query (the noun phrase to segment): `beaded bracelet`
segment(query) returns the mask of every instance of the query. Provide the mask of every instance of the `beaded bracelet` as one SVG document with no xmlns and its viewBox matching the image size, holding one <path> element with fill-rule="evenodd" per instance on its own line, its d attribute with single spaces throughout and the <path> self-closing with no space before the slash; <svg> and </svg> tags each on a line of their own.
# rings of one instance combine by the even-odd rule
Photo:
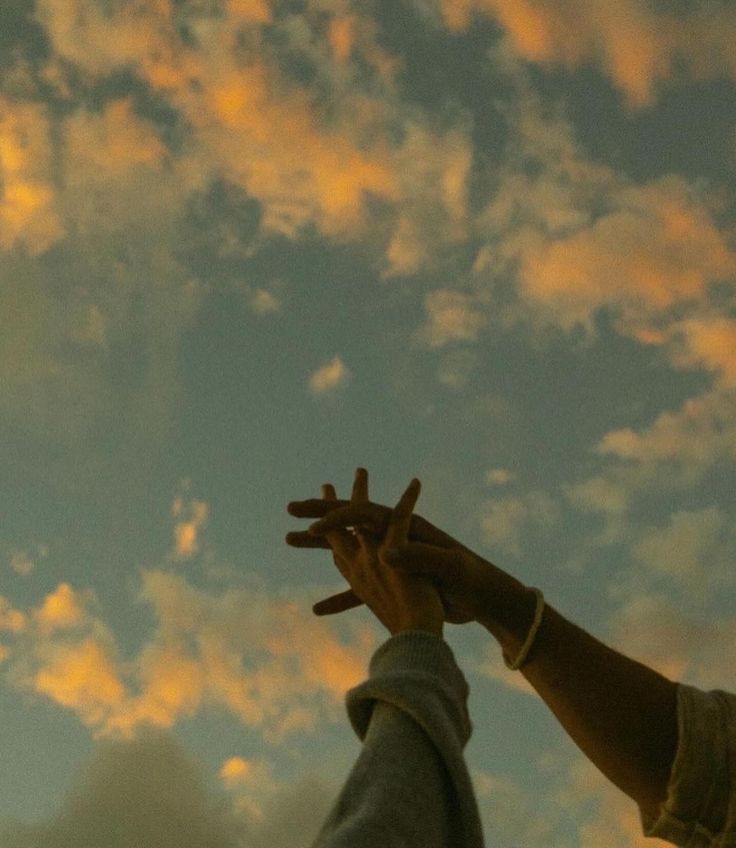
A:
<svg viewBox="0 0 736 848">
<path fill-rule="evenodd" d="M 537 598 L 536 610 L 533 623 L 530 629 L 525 642 L 519 654 L 514 662 L 511 664 L 503 653 L 503 658 L 506 665 L 510 670 L 518 670 L 525 662 L 532 646 L 542 621 L 543 614 L 545 606 L 545 600 L 542 591 L 536 588 L 532 588 Z"/>
</svg>

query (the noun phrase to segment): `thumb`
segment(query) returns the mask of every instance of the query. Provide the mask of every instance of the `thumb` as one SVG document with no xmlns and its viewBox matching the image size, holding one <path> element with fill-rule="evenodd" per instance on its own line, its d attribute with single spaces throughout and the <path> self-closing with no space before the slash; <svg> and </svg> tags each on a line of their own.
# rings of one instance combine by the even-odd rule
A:
<svg viewBox="0 0 736 848">
<path fill-rule="evenodd" d="M 455 549 L 447 549 L 421 543 L 407 543 L 402 545 L 394 546 L 380 551 L 379 555 L 391 566 L 413 574 L 430 576 L 443 580 L 451 579 L 461 571 L 463 564 L 462 551 Z"/>
</svg>

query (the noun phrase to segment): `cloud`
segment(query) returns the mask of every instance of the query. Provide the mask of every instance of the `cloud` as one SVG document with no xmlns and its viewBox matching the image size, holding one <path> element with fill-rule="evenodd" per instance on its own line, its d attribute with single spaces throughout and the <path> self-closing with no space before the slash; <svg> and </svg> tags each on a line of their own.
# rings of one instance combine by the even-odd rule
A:
<svg viewBox="0 0 736 848">
<path fill-rule="evenodd" d="M 60 631 L 75 630 L 84 624 L 87 613 L 87 599 L 73 590 L 69 583 L 61 583 L 54 591 L 47 595 L 42 604 L 33 613 L 33 619 L 41 634 L 45 636 Z M 87 598 L 94 597 L 88 594 Z"/>
<path fill-rule="evenodd" d="M 730 529 L 733 523 L 723 510 L 713 505 L 699 510 L 682 510 L 672 514 L 667 525 L 663 527 L 646 527 L 632 546 L 633 556 L 636 562 L 650 571 L 652 575 L 661 575 L 672 581 L 680 591 L 691 598 L 708 597 L 723 590 L 724 586 L 733 585 L 733 560 L 736 553 L 736 534 Z"/>
<path fill-rule="evenodd" d="M 47 107 L 42 103 L 12 101 L 0 95 L 0 175 L 2 190 L 0 201 L 0 251 L 8 251 L 20 245 L 33 257 L 47 250 L 64 236 L 65 229 L 57 205 L 57 194 L 51 178 L 52 145 L 50 136 L 51 128 Z"/>
<path fill-rule="evenodd" d="M 476 14 L 492 18 L 503 29 L 509 47 L 524 60 L 546 66 L 559 65 L 571 70 L 594 62 L 624 95 L 628 106 L 633 109 L 651 106 L 660 86 L 680 81 L 678 63 L 684 62 L 691 78 L 700 79 L 736 76 L 736 50 L 733 45 L 736 32 L 736 15 L 727 3 L 692 2 L 683 13 L 655 6 L 645 0 L 622 0 L 614 6 L 601 2 L 582 4 L 571 0 L 437 0 L 445 26 L 453 32 L 467 31 Z"/>
<path fill-rule="evenodd" d="M 612 848 L 667 848 L 672 844 L 663 840 L 644 837 L 638 805 L 609 781 L 592 763 L 575 749 L 574 758 L 565 765 L 564 771 L 558 771 L 555 776 L 558 789 L 549 794 L 552 807 L 564 809 L 578 821 L 575 845 L 585 848 L 601 845 Z"/>
<path fill-rule="evenodd" d="M 479 356 L 472 350 L 454 350 L 445 354 L 438 368 L 437 377 L 440 383 L 454 389 L 463 389 L 468 383 L 474 370 L 479 362 Z"/>
<path fill-rule="evenodd" d="M 607 314 L 615 331 L 649 349 L 675 370 L 699 371 L 711 377 L 711 389 L 684 401 L 679 409 L 661 411 L 653 421 L 636 429 L 624 427 L 606 433 L 592 449 L 603 460 L 589 477 L 570 481 L 563 491 L 576 508 L 603 513 L 607 523 L 601 541 L 623 540 L 629 510 L 640 494 L 649 491 L 674 491 L 701 481 L 715 462 L 734 457 L 734 332 L 729 299 L 722 292 L 736 277 L 736 258 L 729 230 L 719 223 L 717 197 L 673 174 L 640 184 L 585 156 L 571 127 L 559 111 L 545 106 L 533 91 L 524 70 L 507 57 L 495 55 L 496 63 L 518 94 L 507 110 L 512 141 L 499 169 L 496 193 L 479 215 L 476 224 L 487 240 L 476 256 L 473 272 L 475 283 L 490 292 L 489 324 L 504 329 L 521 325 L 535 342 L 543 342 L 552 328 L 572 335 L 581 330 L 588 342 L 598 335 L 598 318 Z"/>
<path fill-rule="evenodd" d="M 212 795 L 207 787 L 206 774 L 202 766 L 182 749 L 172 738 L 160 733 L 146 733 L 137 741 L 126 743 L 101 742 L 67 794 L 58 812 L 46 822 L 30 825 L 5 826 L 1 839 L 5 848 L 31 848 L 42 843 L 46 848 L 121 848 L 134 844 L 143 848 L 200 848 L 237 848 L 240 844 L 241 828 L 222 798 Z"/>
<path fill-rule="evenodd" d="M 281 303 L 277 297 L 270 291 L 263 289 L 258 289 L 251 294 L 250 301 L 251 309 L 258 315 L 265 315 L 280 311 L 281 307 Z"/>
<path fill-rule="evenodd" d="M 547 493 L 540 491 L 532 491 L 523 495 L 489 499 L 483 502 L 478 512 L 478 517 L 485 541 L 495 549 L 500 549 L 511 556 L 522 557 L 522 540 L 531 528 L 535 527 L 547 530 L 559 522 L 561 516 L 559 506 Z"/>
<path fill-rule="evenodd" d="M 276 745 L 291 734 L 312 731 L 320 719 L 336 721 L 346 690 L 363 679 L 377 637 L 373 628 L 350 625 L 348 639 L 340 638 L 332 624 L 313 618 L 309 604 L 277 599 L 257 590 L 231 589 L 215 595 L 193 586 L 183 576 L 161 571 L 145 571 L 139 599 L 150 607 L 157 627 L 134 657 L 124 659 L 114 636 L 98 612 L 94 593 L 77 591 L 62 583 L 28 614 L 0 607 L 7 630 L 14 636 L 7 667 L 8 681 L 15 687 L 43 697 L 74 712 L 97 736 L 133 737 L 145 726 L 168 728 L 212 705 L 223 706 L 248 726 L 260 730 L 265 740 Z"/>
<path fill-rule="evenodd" d="M 494 468 L 486 472 L 485 479 L 487 484 L 497 486 L 504 486 L 509 484 L 516 479 L 516 475 L 508 469 L 504 468 Z"/>
<path fill-rule="evenodd" d="M 156 137 L 148 150 L 135 130 L 122 129 L 120 143 L 103 145 L 104 171 L 115 168 L 118 158 L 146 155 L 145 163 L 179 169 L 185 186 L 198 174 L 206 181 L 216 175 L 242 188 L 262 205 L 261 231 L 296 238 L 311 224 L 328 238 L 341 240 L 379 237 L 387 243 L 387 274 L 414 272 L 436 244 L 451 244 L 465 236 L 467 212 L 466 181 L 472 158 L 468 127 L 456 127 L 445 133 L 434 130 L 417 108 L 408 109 L 398 99 L 393 78 L 398 61 L 379 46 L 377 26 L 369 14 L 347 13 L 343 3 L 334 8 L 309 3 L 302 14 L 276 15 L 264 4 L 227 4 L 218 16 L 193 6 L 178 11 L 159 5 L 114 9 L 105 14 L 81 1 L 41 0 L 36 17 L 46 29 L 55 55 L 96 79 L 124 69 L 132 73 L 170 104 L 189 125 L 186 147 L 171 158 Z M 288 72 L 294 56 L 298 54 L 330 91 L 329 108 L 324 107 L 318 87 L 305 85 Z M 377 220 L 368 207 L 368 198 L 380 201 L 384 209 Z M 125 107 L 119 104 L 107 119 L 110 124 L 123 116 Z M 190 36 L 182 40 L 183 27 Z"/>
<path fill-rule="evenodd" d="M 19 610 L 15 609 L 7 598 L 0 596 L 0 631 L 12 633 L 20 633 L 25 629 L 27 622 L 26 615 Z"/>
<path fill-rule="evenodd" d="M 512 163 L 502 168 L 497 193 L 480 215 L 479 225 L 494 238 L 488 245 L 485 262 L 477 264 L 477 273 L 515 273 L 522 302 L 536 313 L 536 319 L 569 330 L 581 325 L 589 334 L 594 332 L 593 316 L 605 307 L 614 311 L 619 332 L 647 343 L 664 342 L 668 336 L 652 332 L 675 323 L 674 308 L 701 309 L 713 284 L 736 277 L 736 257 L 726 233 L 719 229 L 706 202 L 682 177 L 671 175 L 640 185 L 632 185 L 611 170 L 587 162 L 563 123 L 538 119 L 533 96 L 522 101 L 518 124 L 520 146 L 540 163 L 540 173 L 534 178 L 518 172 Z"/>
<path fill-rule="evenodd" d="M 335 356 L 331 361 L 318 369 L 309 377 L 309 388 L 315 394 L 324 394 L 332 391 L 348 383 L 352 377 L 352 375 L 339 356 Z"/>
<path fill-rule="evenodd" d="M 687 595 L 675 599 L 654 588 L 644 589 L 640 581 L 609 588 L 609 595 L 615 600 L 616 608 L 608 623 L 605 641 L 623 653 L 643 663 L 675 681 L 680 681 L 706 690 L 721 689 L 732 691 L 736 686 L 736 676 L 733 671 L 736 654 L 736 622 L 732 616 L 716 613 L 712 603 L 705 606 Z"/>
<path fill-rule="evenodd" d="M 8 551 L 9 565 L 12 571 L 21 576 L 26 577 L 34 572 L 39 561 L 45 559 L 49 554 L 49 548 L 47 544 L 43 543 L 38 543 L 29 547 L 17 548 L 13 548 Z"/>
<path fill-rule="evenodd" d="M 247 759 L 236 755 L 225 761 L 219 773 L 219 777 L 233 799 L 234 808 L 239 812 L 246 814 L 249 819 L 262 824 L 265 818 L 264 805 L 273 795 L 278 787 L 273 775 L 271 763 L 266 760 Z"/>
<path fill-rule="evenodd" d="M 141 848 L 289 848 L 296 844 L 310 842 L 316 836 L 339 789 L 310 772 L 291 782 L 267 783 L 256 790 L 261 802 L 254 812 L 233 801 L 227 792 L 212 790 L 213 774 L 175 739 L 164 732 L 147 730 L 136 741 L 101 741 L 72 782 L 56 813 L 45 821 L 32 823 L 0 822 L 0 840 L 4 848 L 100 848 L 127 848 L 133 844 Z M 258 782 L 258 768 L 253 768 L 251 782 Z M 263 775 L 268 773 L 267 763 L 262 764 Z"/>
<path fill-rule="evenodd" d="M 25 68 L 27 93 L 0 101 L 0 163 L 4 193 L 0 202 L 0 268 L 0 311 L 8 328 L 0 341 L 3 418 L 48 461 L 46 482 L 61 486 L 147 474 L 147 460 L 169 436 L 182 391 L 179 345 L 211 283 L 189 267 L 193 210 L 214 184 L 228 187 L 226 202 L 250 201 L 247 240 L 240 226 L 230 227 L 214 260 L 239 253 L 252 257 L 264 243 L 278 236 L 295 240 L 316 233 L 327 240 L 368 244 L 384 275 L 417 272 L 445 247 L 460 244 L 468 232 L 467 182 L 473 157 L 470 122 L 441 120 L 403 99 L 395 77 L 400 61 L 383 47 L 374 17 L 343 3 L 308 3 L 299 14 L 244 0 L 213 4 L 124 3 L 103 8 L 86 0 L 39 0 L 32 15 L 49 43 L 41 68 Z M 276 312 L 281 305 L 274 293 L 254 288 L 248 301 L 259 316 Z M 335 363 L 312 383 L 317 392 L 331 390 L 348 375 Z M 202 227 L 218 236 L 224 228 L 222 204 Z M 110 433 L 107 450 L 96 450 L 95 432 Z M 300 62 L 313 72 L 311 84 L 293 70 Z M 18 464 L 24 454 L 8 445 L 7 454 Z M 94 103 L 84 93 L 94 89 L 101 93 Z M 40 103 L 51 96 L 58 109 Z"/>
<path fill-rule="evenodd" d="M 487 325 L 488 320 L 477 307 L 478 300 L 471 295 L 452 290 L 442 289 L 431 292 L 425 297 L 424 306 L 428 317 L 426 324 L 415 333 L 415 340 L 432 348 L 442 348 L 450 343 L 460 341 L 477 342 L 480 331 Z"/>
<path fill-rule="evenodd" d="M 172 506 L 172 515 L 177 519 L 174 529 L 174 539 L 173 558 L 177 560 L 183 560 L 191 558 L 200 551 L 201 544 L 200 539 L 202 530 L 206 527 L 209 516 L 209 506 L 206 502 L 192 499 L 186 501 L 181 497 L 177 497 Z"/>
<path fill-rule="evenodd" d="M 666 484 L 668 488 L 675 489 L 693 485 L 702 479 L 709 469 L 718 461 L 731 461 L 736 455 L 736 409 L 734 392 L 718 389 L 687 399 L 678 410 L 660 412 L 653 422 L 637 431 L 627 428 L 611 431 L 604 436 L 595 447 L 595 452 L 604 457 L 610 457 L 623 461 L 607 471 L 604 478 L 632 495 L 638 491 Z M 668 480 L 657 479 L 657 470 L 660 466 L 668 469 Z"/>
<path fill-rule="evenodd" d="M 535 846 L 547 845 L 564 846 L 564 837 L 560 831 L 560 817 L 555 810 L 544 804 L 544 798 L 534 797 L 513 779 L 505 775 L 492 774 L 479 769 L 471 769 L 471 775 L 476 794 L 486 844 L 502 846 Z"/>
</svg>

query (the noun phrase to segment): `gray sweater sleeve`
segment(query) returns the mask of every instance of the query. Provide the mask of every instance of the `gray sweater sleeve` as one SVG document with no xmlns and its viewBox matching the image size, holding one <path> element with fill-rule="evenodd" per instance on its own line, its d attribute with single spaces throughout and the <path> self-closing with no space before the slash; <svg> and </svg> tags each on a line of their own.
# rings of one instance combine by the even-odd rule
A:
<svg viewBox="0 0 736 848">
<path fill-rule="evenodd" d="M 353 728 L 363 743 L 362 750 L 312 848 L 483 848 L 483 838 L 475 795 L 462 752 L 473 728 L 466 708 L 469 689 L 449 646 L 440 636 L 424 631 L 403 631 L 381 645 L 370 660 L 369 679 L 346 693 L 346 708 Z"/>
<path fill-rule="evenodd" d="M 723 848 L 736 846 L 736 695 L 719 690 L 705 692 L 692 686 L 678 684 L 678 744 L 668 786 L 668 796 L 656 819 L 640 813 L 644 835 L 663 839 L 683 848 Z"/>
</svg>

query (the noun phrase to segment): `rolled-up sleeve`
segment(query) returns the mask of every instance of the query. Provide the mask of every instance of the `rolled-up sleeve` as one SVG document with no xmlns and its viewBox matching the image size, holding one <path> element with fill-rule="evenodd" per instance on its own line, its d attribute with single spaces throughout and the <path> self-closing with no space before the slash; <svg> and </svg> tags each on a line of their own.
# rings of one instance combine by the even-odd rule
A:
<svg viewBox="0 0 736 848">
<path fill-rule="evenodd" d="M 736 848 L 736 695 L 719 690 L 705 692 L 692 686 L 678 684 L 678 745 L 669 781 L 667 798 L 656 818 L 640 812 L 644 836 L 663 839 L 683 848 Z"/>
<path fill-rule="evenodd" d="M 364 746 L 312 848 L 483 848 L 483 836 L 474 790 L 462 753 L 473 729 L 467 709 L 468 686 L 448 644 L 438 635 L 422 631 L 405 631 L 390 638 L 372 655 L 369 678 L 346 694 L 346 706 L 353 729 Z"/>
</svg>

